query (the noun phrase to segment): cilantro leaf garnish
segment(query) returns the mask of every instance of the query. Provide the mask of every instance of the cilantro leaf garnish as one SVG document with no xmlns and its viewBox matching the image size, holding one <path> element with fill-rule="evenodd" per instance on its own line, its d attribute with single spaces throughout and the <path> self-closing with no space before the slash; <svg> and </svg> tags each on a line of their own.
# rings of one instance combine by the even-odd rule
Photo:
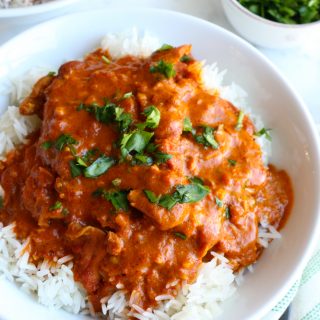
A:
<svg viewBox="0 0 320 320">
<path fill-rule="evenodd" d="M 231 208 L 227 207 L 225 209 L 225 217 L 226 219 L 230 219 L 231 218 L 231 214 L 230 209 Z"/>
<path fill-rule="evenodd" d="M 147 117 L 145 122 L 145 126 L 149 128 L 154 129 L 158 127 L 160 120 L 160 112 L 158 108 L 152 105 L 143 110 L 143 114 Z"/>
<path fill-rule="evenodd" d="M 272 141 L 272 138 L 270 134 L 271 129 L 262 128 L 262 129 L 257 132 L 254 133 L 255 136 L 258 137 L 264 136 L 267 140 Z"/>
<path fill-rule="evenodd" d="M 158 205 L 167 209 L 167 210 L 171 210 L 176 204 L 192 203 L 197 202 L 203 199 L 210 191 L 208 187 L 196 182 L 192 182 L 191 184 L 185 185 L 177 185 L 174 192 L 170 194 L 161 195 L 157 197 L 152 191 L 148 190 L 143 190 L 150 202 Z"/>
<path fill-rule="evenodd" d="M 156 51 L 165 51 L 169 50 L 173 48 L 173 46 L 168 44 L 164 44 Z"/>
<path fill-rule="evenodd" d="M 178 232 L 174 232 L 174 235 L 177 237 L 181 238 L 182 240 L 186 240 L 187 238 L 187 237 L 184 233 Z"/>
<path fill-rule="evenodd" d="M 53 211 L 58 210 L 62 208 L 62 203 L 60 201 L 56 201 L 53 205 L 49 207 L 49 211 Z"/>
<path fill-rule="evenodd" d="M 193 129 L 192 123 L 190 119 L 191 118 L 186 117 L 184 120 L 183 125 L 183 132 L 189 132 L 193 134 L 195 133 L 195 129 Z"/>
<path fill-rule="evenodd" d="M 243 125 L 243 120 L 245 115 L 244 115 L 243 111 L 240 110 L 238 116 L 237 122 L 235 127 L 235 131 L 236 130 L 238 131 L 242 129 Z"/>
<path fill-rule="evenodd" d="M 101 55 L 103 56 L 101 57 L 103 61 L 107 64 L 110 64 L 111 62 L 109 58 L 108 59 L 105 55 Z"/>
<path fill-rule="evenodd" d="M 218 207 L 221 208 L 222 208 L 224 204 L 223 201 L 222 201 L 217 197 L 215 197 L 215 201 Z"/>
<path fill-rule="evenodd" d="M 70 147 L 72 145 L 78 144 L 78 143 L 71 135 L 67 134 L 61 134 L 56 140 L 54 144 L 56 149 L 59 151 L 62 151 L 65 146 L 69 146 Z"/>
<path fill-rule="evenodd" d="M 123 157 L 126 157 L 131 152 L 142 153 L 148 144 L 154 134 L 155 133 L 145 131 L 143 130 L 136 130 L 130 133 L 124 134 L 120 142 L 121 153 Z"/>
<path fill-rule="evenodd" d="M 237 163 L 237 161 L 232 159 L 228 159 L 228 164 L 229 162 L 230 166 L 235 166 Z"/>
<path fill-rule="evenodd" d="M 186 63 L 187 63 L 193 60 L 192 57 L 188 56 L 189 55 L 184 54 L 180 59 L 181 62 Z"/>
<path fill-rule="evenodd" d="M 168 79 L 175 76 L 176 74 L 176 72 L 172 63 L 163 61 L 164 60 L 160 60 L 160 61 L 150 67 L 149 71 L 151 72 L 149 73 L 157 73 L 161 74 L 167 78 Z"/>
<path fill-rule="evenodd" d="M 196 134 L 196 130 L 193 126 L 191 121 L 190 118 L 185 118 L 183 122 L 183 132 L 187 133 L 191 133 L 196 142 L 205 146 L 206 147 L 211 147 L 215 149 L 219 149 L 219 145 L 218 143 L 215 139 L 213 133 L 214 133 L 214 129 L 210 127 L 205 125 L 200 127 L 202 129 L 202 133 L 198 134 Z"/>
<path fill-rule="evenodd" d="M 49 150 L 53 145 L 53 142 L 51 141 L 46 141 L 44 142 L 39 146 L 45 150 Z"/>
<path fill-rule="evenodd" d="M 144 190 L 144 192 L 148 199 L 151 203 L 157 203 L 159 199 L 155 194 L 155 193 L 149 190 Z"/>
<path fill-rule="evenodd" d="M 121 132 L 126 132 L 129 128 L 132 122 L 132 117 L 130 113 L 125 112 L 123 108 L 120 107 L 114 103 L 106 102 L 105 106 L 100 106 L 94 103 L 89 105 L 81 104 L 77 107 L 77 111 L 85 110 L 85 111 L 94 115 L 97 121 L 101 122 L 105 124 L 116 123 L 118 127 Z"/>
<path fill-rule="evenodd" d="M 158 164 L 164 163 L 171 159 L 172 157 L 172 155 L 158 151 L 159 152 L 155 152 L 153 155 L 155 163 Z"/>
<path fill-rule="evenodd" d="M 69 163 L 70 170 L 72 178 L 78 177 L 78 176 L 82 175 L 82 169 L 78 164 L 76 160 L 71 160 Z"/>
<path fill-rule="evenodd" d="M 128 191 L 126 190 L 115 191 L 113 190 L 107 191 L 103 189 L 97 189 L 93 194 L 93 196 L 98 197 L 102 196 L 101 197 L 106 200 L 111 202 L 116 211 L 128 211 L 129 207 L 129 204 L 127 199 Z"/>
<path fill-rule="evenodd" d="M 55 71 L 52 71 L 48 72 L 47 76 L 52 77 L 53 77 L 57 74 L 56 73 Z"/>
<path fill-rule="evenodd" d="M 83 171 L 84 176 L 88 178 L 94 178 L 99 176 L 103 174 L 111 167 L 115 164 L 115 160 L 113 158 L 109 157 L 107 157 L 103 155 L 94 161 L 90 166 L 86 167 Z"/>
</svg>

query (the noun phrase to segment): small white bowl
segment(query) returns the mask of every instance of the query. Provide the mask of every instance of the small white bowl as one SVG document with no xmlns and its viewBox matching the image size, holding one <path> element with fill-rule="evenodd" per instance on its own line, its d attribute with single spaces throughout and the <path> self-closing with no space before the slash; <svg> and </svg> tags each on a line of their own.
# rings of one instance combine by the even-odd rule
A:
<svg viewBox="0 0 320 320">
<path fill-rule="evenodd" d="M 254 44 L 265 47 L 272 48 L 287 48 L 297 46 L 302 43 L 305 39 L 307 37 L 319 36 L 320 30 L 320 21 L 310 23 L 294 25 L 279 23 L 266 19 L 254 14 L 242 5 L 236 0 L 222 0 L 222 4 L 226 15 L 229 21 L 232 25 L 239 33 L 242 36 Z"/>
<path fill-rule="evenodd" d="M 50 19 L 59 15 L 64 12 L 66 12 L 67 8 L 73 5 L 81 0 L 51 0 L 51 1 L 40 4 L 33 5 L 31 6 L 0 9 L 0 24 L 4 25 L 8 28 L 21 24 L 28 23 L 36 24 L 45 20 Z"/>
</svg>

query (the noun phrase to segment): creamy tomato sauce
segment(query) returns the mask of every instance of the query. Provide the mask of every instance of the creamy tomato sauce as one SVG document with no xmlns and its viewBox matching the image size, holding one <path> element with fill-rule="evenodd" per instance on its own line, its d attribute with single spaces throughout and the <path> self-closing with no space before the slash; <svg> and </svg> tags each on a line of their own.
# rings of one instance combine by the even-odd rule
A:
<svg viewBox="0 0 320 320">
<path fill-rule="evenodd" d="M 288 175 L 272 166 L 266 167 L 263 163 L 261 150 L 255 139 L 256 130 L 251 120 L 229 102 L 220 98 L 218 92 L 208 92 L 201 81 L 201 64 L 190 55 L 191 46 L 184 46 L 156 51 L 150 58 L 126 57 L 113 61 L 107 52 L 99 50 L 90 54 L 82 61 L 72 61 L 61 66 L 57 75 L 50 75 L 39 80 L 30 96 L 20 105 L 22 114 L 38 114 L 42 119 L 41 130 L 32 135 L 28 144 L 12 152 L 1 166 L 1 184 L 5 192 L 3 207 L 0 211 L 0 220 L 7 224 L 14 222 L 17 236 L 22 239 L 30 238 L 31 261 L 38 262 L 46 258 L 51 260 L 70 254 L 74 256 L 74 276 L 85 288 L 96 310 L 100 310 L 100 299 L 114 292 L 120 283 L 135 303 L 145 308 L 156 305 L 155 297 L 161 294 L 176 295 L 183 281 L 194 282 L 202 261 L 210 259 L 210 251 L 214 250 L 225 255 L 235 270 L 253 263 L 259 258 L 262 248 L 258 241 L 258 228 L 261 221 L 268 222 L 276 228 L 280 228 L 292 205 L 292 190 Z"/>
</svg>

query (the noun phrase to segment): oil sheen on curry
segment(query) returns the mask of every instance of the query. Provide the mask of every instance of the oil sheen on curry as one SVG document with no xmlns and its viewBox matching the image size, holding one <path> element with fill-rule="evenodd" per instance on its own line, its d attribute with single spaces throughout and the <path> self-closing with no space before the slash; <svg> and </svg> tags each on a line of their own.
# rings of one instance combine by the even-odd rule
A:
<svg viewBox="0 0 320 320">
<path fill-rule="evenodd" d="M 165 45 L 147 58 L 128 56 L 113 61 L 107 51 L 98 50 L 90 54 L 82 61 L 73 61 L 63 64 L 56 75 L 51 73 L 36 83 L 31 94 L 20 105 L 21 114 L 38 114 L 43 121 L 40 130 L 30 136 L 28 144 L 10 153 L 0 167 L 1 184 L 5 192 L 0 218 L 5 224 L 15 222 L 15 230 L 19 239 L 30 239 L 30 259 L 36 263 L 46 258 L 53 260 L 71 254 L 74 258 L 74 278 L 84 286 L 95 309 L 100 311 L 100 299 L 111 294 L 120 287 L 128 292 L 128 299 L 144 308 L 156 306 L 156 296 L 164 294 L 176 296 L 183 282 L 193 283 L 202 262 L 211 259 L 211 250 L 223 254 L 236 271 L 255 262 L 263 252 L 258 240 L 258 229 L 261 222 L 266 222 L 278 229 L 282 226 L 292 204 L 292 193 L 290 180 L 286 173 L 263 163 L 261 149 L 256 140 L 258 134 L 251 120 L 228 101 L 222 99 L 217 92 L 206 90 L 201 79 L 201 63 L 192 57 L 190 45 L 175 48 Z"/>
</svg>

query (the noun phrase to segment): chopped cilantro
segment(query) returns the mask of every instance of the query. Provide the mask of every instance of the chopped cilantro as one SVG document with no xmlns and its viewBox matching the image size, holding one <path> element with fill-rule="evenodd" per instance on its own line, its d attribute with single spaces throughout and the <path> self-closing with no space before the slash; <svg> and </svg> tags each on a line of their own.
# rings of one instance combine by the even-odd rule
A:
<svg viewBox="0 0 320 320">
<path fill-rule="evenodd" d="M 215 201 L 218 207 L 221 208 L 222 208 L 224 204 L 223 201 L 222 201 L 217 197 L 215 197 Z"/>
<path fill-rule="evenodd" d="M 112 185 L 116 187 L 119 187 L 121 183 L 122 182 L 120 178 L 115 178 L 117 179 L 112 180 Z"/>
<path fill-rule="evenodd" d="M 152 191 L 148 190 L 144 190 L 144 192 L 151 203 L 155 203 L 162 207 L 166 208 L 167 210 L 171 210 L 176 204 L 191 203 L 197 202 L 203 199 L 210 191 L 208 187 L 198 183 L 192 182 L 191 184 L 185 185 L 180 185 L 176 186 L 174 194 L 169 194 L 161 195 L 157 198 Z"/>
<path fill-rule="evenodd" d="M 49 207 L 49 211 L 54 211 L 62 208 L 62 203 L 60 201 L 56 201 L 53 205 Z"/>
<path fill-rule="evenodd" d="M 86 167 L 83 171 L 84 176 L 88 178 L 94 178 L 99 176 L 103 174 L 111 167 L 115 164 L 115 160 L 113 158 L 107 157 L 103 155 L 94 161 L 90 166 Z"/>
<path fill-rule="evenodd" d="M 153 164 L 153 159 L 149 156 L 142 154 L 135 154 L 133 157 L 133 159 L 131 163 L 132 163 L 132 165 L 140 164 L 151 165 Z"/>
<path fill-rule="evenodd" d="M 159 201 L 158 197 L 154 194 L 155 193 L 149 190 L 143 190 L 148 199 L 151 203 L 158 203 L 158 199 Z"/>
<path fill-rule="evenodd" d="M 163 61 L 164 60 L 160 60 L 157 64 L 151 66 L 149 70 L 150 70 L 151 73 L 159 73 L 163 75 L 168 79 L 175 76 L 176 74 L 176 72 L 172 63 Z"/>
<path fill-rule="evenodd" d="M 42 149 L 43 148 L 45 150 L 47 150 L 51 148 L 53 144 L 53 142 L 51 141 L 46 141 L 44 142 L 40 145 Z"/>
<path fill-rule="evenodd" d="M 71 176 L 74 178 L 79 176 L 82 175 L 82 169 L 78 164 L 76 160 L 71 160 L 69 163 L 70 170 L 71 172 Z"/>
<path fill-rule="evenodd" d="M 145 123 L 146 127 L 153 129 L 157 128 L 159 124 L 160 120 L 160 112 L 158 108 L 152 105 L 143 110 L 143 114 L 147 117 Z"/>
<path fill-rule="evenodd" d="M 164 163 L 171 159 L 172 157 L 172 155 L 165 153 L 157 151 L 153 155 L 155 163 L 158 164 Z"/>
<path fill-rule="evenodd" d="M 110 64 L 111 63 L 110 59 L 108 59 L 105 55 L 101 55 L 103 56 L 101 57 L 103 61 L 107 64 Z"/>
<path fill-rule="evenodd" d="M 57 139 L 54 144 L 56 149 L 59 151 L 62 151 L 65 146 L 69 146 L 70 147 L 72 145 L 78 144 L 78 143 L 71 135 L 67 134 L 61 134 Z"/>
<path fill-rule="evenodd" d="M 228 163 L 232 166 L 234 166 L 238 163 L 237 162 L 236 160 L 228 159 Z"/>
<path fill-rule="evenodd" d="M 105 124 L 116 123 L 120 131 L 124 132 L 128 130 L 132 122 L 132 118 L 131 114 L 124 111 L 124 109 L 113 103 L 106 102 L 104 106 L 100 106 L 94 103 L 89 105 L 81 104 L 77 107 L 77 111 L 84 110 L 89 113 L 94 114 L 96 120 Z"/>
<path fill-rule="evenodd" d="M 192 61 L 192 57 L 191 57 L 188 55 L 184 54 L 180 59 L 180 61 L 184 63 L 188 63 L 188 62 Z"/>
<path fill-rule="evenodd" d="M 235 128 L 238 131 L 242 129 L 243 125 L 244 114 L 243 111 L 240 110 L 238 116 L 237 122 Z"/>
<path fill-rule="evenodd" d="M 288 24 L 301 24 L 308 23 L 320 20 L 320 2 L 317 0 L 274 0 L 270 1 L 260 0 L 238 0 L 241 4 L 253 13 L 258 15 L 264 18 L 278 22 Z"/>
<path fill-rule="evenodd" d="M 225 209 L 225 217 L 226 219 L 230 219 L 231 217 L 230 209 L 231 208 L 227 207 Z"/>
<path fill-rule="evenodd" d="M 121 100 L 124 100 L 132 97 L 133 95 L 133 93 L 132 92 L 128 92 L 126 93 L 122 96 Z"/>
<path fill-rule="evenodd" d="M 175 236 L 180 238 L 184 240 L 188 239 L 187 238 L 187 236 L 183 233 L 178 232 L 174 232 L 174 234 Z"/>
<path fill-rule="evenodd" d="M 195 130 L 193 128 L 192 123 L 190 119 L 191 118 L 186 117 L 183 122 L 183 132 L 190 132 L 194 134 L 195 132 Z"/>
<path fill-rule="evenodd" d="M 123 136 L 120 142 L 122 156 L 125 157 L 132 152 L 138 153 L 142 153 L 148 144 L 154 134 L 154 133 L 149 132 L 141 130 L 136 130 L 134 131 L 123 135 Z"/>
<path fill-rule="evenodd" d="M 116 211 L 128 211 L 129 207 L 129 204 L 127 199 L 128 191 L 124 190 L 116 191 L 107 191 L 103 189 L 97 189 L 93 194 L 93 196 L 97 197 L 101 196 L 104 199 L 111 202 Z"/>
<path fill-rule="evenodd" d="M 70 213 L 68 209 L 67 208 L 63 208 L 62 210 L 62 214 L 65 216 L 66 216 Z"/>
<path fill-rule="evenodd" d="M 104 192 L 103 196 L 106 200 L 110 201 L 114 208 L 118 211 L 122 210 L 123 211 L 128 211 L 129 207 L 128 201 L 127 198 L 128 192 L 126 191 L 112 191 L 108 192 Z"/>
<path fill-rule="evenodd" d="M 169 50 L 173 48 L 173 46 L 168 44 L 164 44 L 156 51 L 165 51 Z"/>
<path fill-rule="evenodd" d="M 262 129 L 257 132 L 254 133 L 255 136 L 259 137 L 264 136 L 267 140 L 272 141 L 272 138 L 270 134 L 271 129 L 262 128 Z"/>
<path fill-rule="evenodd" d="M 202 133 L 200 134 L 196 134 L 196 129 L 193 128 L 190 118 L 185 118 L 183 124 L 183 132 L 187 132 L 186 133 L 190 132 L 197 143 L 204 145 L 206 147 L 211 147 L 215 149 L 219 149 L 219 145 L 218 143 L 215 139 L 213 133 L 214 131 L 215 130 L 208 126 L 202 126 Z"/>
<path fill-rule="evenodd" d="M 217 149 L 219 148 L 219 144 L 218 143 L 215 139 L 213 134 L 214 130 L 211 127 L 207 126 L 202 126 L 203 130 L 202 134 L 196 135 L 194 133 L 194 138 L 196 142 L 205 146 L 206 147 L 211 147 L 215 149 Z"/>
</svg>

